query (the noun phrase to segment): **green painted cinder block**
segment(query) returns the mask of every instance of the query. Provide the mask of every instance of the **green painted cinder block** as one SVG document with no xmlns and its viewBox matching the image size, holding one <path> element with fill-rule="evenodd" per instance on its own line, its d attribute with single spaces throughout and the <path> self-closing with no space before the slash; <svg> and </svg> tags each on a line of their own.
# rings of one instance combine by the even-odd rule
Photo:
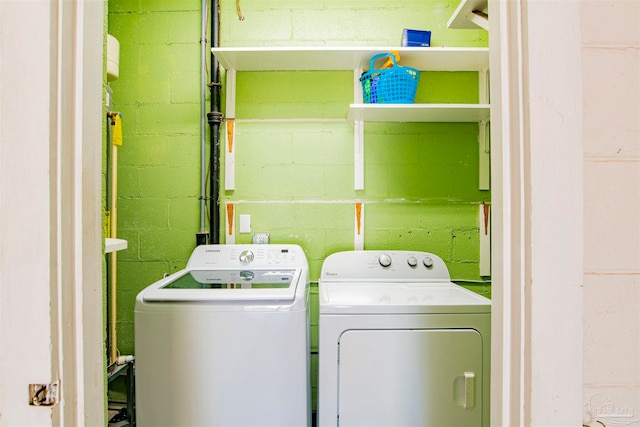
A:
<svg viewBox="0 0 640 427">
<path fill-rule="evenodd" d="M 348 38 L 357 39 L 358 35 L 355 23 L 358 22 L 358 14 L 355 10 L 343 9 L 336 9 L 332 10 L 325 8 L 322 9 L 310 7 L 305 9 L 297 9 L 291 12 L 293 38 L 300 42 L 312 43 L 316 40 L 322 40 L 326 42 L 331 42 L 332 40 Z"/>
<path fill-rule="evenodd" d="M 452 256 L 454 260 L 463 263 L 473 263 L 478 264 L 478 259 L 480 251 L 479 244 L 479 230 L 477 226 L 473 227 L 459 228 L 453 230 L 452 237 Z"/>
<path fill-rule="evenodd" d="M 120 353 L 126 355 L 130 354 L 134 354 L 135 349 L 134 330 L 134 322 L 126 321 L 117 321 L 116 328 L 118 349 Z"/>
<path fill-rule="evenodd" d="M 449 261 L 447 264 L 452 280 L 479 280 L 483 279 L 479 275 L 479 267 L 478 262 L 465 262 Z"/>
<path fill-rule="evenodd" d="M 140 4 L 140 9 L 149 12 L 160 11 L 158 12 L 167 11 L 190 11 L 199 14 L 201 7 L 201 2 L 197 0 L 139 0 Z"/>
<path fill-rule="evenodd" d="M 199 104 L 192 104 L 147 105 L 141 105 L 138 110 L 138 114 L 137 133 L 150 135 L 183 134 L 190 134 L 199 135 L 200 129 L 200 122 L 193 119 L 198 117 L 200 109 Z"/>
<path fill-rule="evenodd" d="M 169 97 L 171 103 L 191 103 L 200 98 L 200 72 L 190 71 L 183 72 L 175 71 L 170 78 L 170 84 Z"/>
<path fill-rule="evenodd" d="M 116 14 L 117 18 L 115 22 L 108 27 L 119 34 L 112 34 L 118 38 L 135 40 L 135 44 L 152 44 L 167 40 L 167 33 L 166 29 L 169 24 L 170 14 L 166 13 L 149 13 L 144 10 L 139 13 L 134 13 Z"/>
<path fill-rule="evenodd" d="M 169 138 L 165 136 L 144 136 L 129 134 L 123 135 L 123 144 L 118 151 L 118 158 L 119 168 L 129 167 L 138 169 L 137 168 L 162 164 L 169 160 Z"/>
<path fill-rule="evenodd" d="M 142 191 L 139 179 L 139 168 L 134 166 L 126 166 L 124 165 L 118 168 L 118 195 L 121 197 L 142 197 Z"/>
<path fill-rule="evenodd" d="M 136 262 L 140 261 L 139 252 L 139 241 L 141 230 L 136 228 L 131 229 L 120 226 L 120 220 L 118 220 L 119 224 L 117 232 L 117 237 L 127 241 L 127 249 L 118 252 L 117 256 L 118 262 L 118 277 L 119 281 L 127 277 L 126 272 L 121 278 L 121 263 L 124 261 L 131 261 Z"/>
<path fill-rule="evenodd" d="M 200 146 L 200 140 L 199 136 L 191 135 L 157 135 L 151 136 L 129 135 L 125 133 L 123 140 L 123 144 L 119 149 L 118 157 L 119 169 L 126 167 L 132 167 L 137 169 L 142 167 L 162 165 L 166 167 L 187 166 L 193 168 L 199 164 Z M 121 181 L 125 180 L 121 175 Z M 120 176 L 122 172 L 120 169 Z"/>
<path fill-rule="evenodd" d="M 235 223 L 238 223 L 240 214 L 251 214 L 252 232 L 270 232 L 270 243 L 291 243 L 300 245 L 304 250 L 309 264 L 311 281 L 317 281 L 320 273 L 321 265 L 328 254 L 340 251 L 353 249 L 354 221 L 355 216 L 354 205 L 350 203 L 287 203 L 261 202 L 249 203 L 244 202 L 237 205 L 235 211 Z M 236 243 L 251 243 L 251 233 L 239 233 L 236 229 Z"/>
<path fill-rule="evenodd" d="M 118 321 L 127 322 L 134 322 L 134 316 L 135 302 L 138 292 L 130 290 L 123 290 L 120 288 L 117 292 L 118 309 L 117 312 Z"/>
<path fill-rule="evenodd" d="M 144 233 L 140 239 L 140 254 L 141 258 L 149 260 L 186 260 L 194 249 L 195 243 L 195 233 L 169 229 L 165 229 L 152 233 Z"/>
<path fill-rule="evenodd" d="M 200 218 L 199 213 L 200 201 L 194 194 L 190 197 L 183 197 L 170 200 L 169 211 L 169 228 L 176 230 L 180 230 L 189 233 L 193 233 L 194 224 L 198 224 Z"/>
<path fill-rule="evenodd" d="M 348 111 L 348 105 L 353 102 L 353 72 L 321 72 L 317 71 L 283 72 L 243 72 L 237 73 L 237 89 L 236 118 L 334 118 L 345 119 Z"/>
<path fill-rule="evenodd" d="M 434 253 L 442 258 L 447 262 L 453 259 L 452 255 L 453 241 L 452 234 L 455 229 L 466 223 L 471 227 L 475 226 L 475 205 L 427 205 L 416 203 L 410 204 L 401 202 L 390 204 L 374 203 L 365 205 L 364 217 L 365 231 L 365 246 L 370 249 L 401 249 L 426 251 Z M 457 217 L 457 221 L 450 220 L 453 217 Z"/>
<path fill-rule="evenodd" d="M 474 72 L 437 72 L 421 71 L 420 77 L 415 99 L 415 103 L 478 103 L 479 99 L 478 84 L 478 73 Z"/>
<path fill-rule="evenodd" d="M 137 228 L 141 230 L 146 230 L 146 233 L 153 234 L 148 231 L 152 230 L 154 232 L 168 228 L 169 199 L 163 198 L 154 199 L 146 198 L 138 198 L 126 199 L 120 198 L 118 202 L 118 223 L 121 228 Z"/>
<path fill-rule="evenodd" d="M 192 168 L 199 168 L 201 157 L 201 142 L 200 135 L 191 135 L 170 135 L 166 136 L 168 147 L 167 151 L 168 157 L 167 161 L 163 163 L 170 167 L 175 166 L 188 166 Z M 208 137 L 205 140 L 205 145 L 208 146 Z"/>
<path fill-rule="evenodd" d="M 141 13 L 130 13 L 133 11 L 127 10 L 123 10 L 124 14 L 119 11 L 110 11 L 108 19 L 108 32 L 119 40 L 121 46 L 128 44 L 130 45 L 134 43 L 135 38 L 133 37 L 139 29 L 138 25 L 145 16 Z M 116 4 L 122 4 L 125 2 L 117 2 L 109 1 L 110 10 Z M 148 16 L 146 18 L 148 22 Z"/>
<path fill-rule="evenodd" d="M 109 25 L 116 15 L 119 12 L 138 12 L 140 9 L 140 5 L 139 0 L 109 0 L 107 3 L 108 7 L 108 11 Z"/>
<path fill-rule="evenodd" d="M 137 294 L 149 285 L 161 279 L 164 275 L 170 271 L 170 267 L 168 261 L 156 261 L 134 262 L 123 260 L 118 263 L 118 288 L 122 290 L 128 290 Z M 120 256 L 125 250 L 118 254 L 118 259 L 120 260 Z"/>
<path fill-rule="evenodd" d="M 155 72 L 149 71 L 146 76 L 138 76 L 135 92 L 138 96 L 136 99 L 142 99 L 144 96 L 145 103 L 152 104 L 159 104 L 168 105 L 171 101 L 171 88 L 172 78 L 163 73 L 161 74 Z"/>
<path fill-rule="evenodd" d="M 185 197 L 189 195 L 195 196 L 199 190 L 199 174 L 196 168 L 190 167 L 178 167 L 166 168 L 161 165 L 156 167 L 148 167 L 140 169 L 139 174 L 140 186 L 142 191 L 146 197 L 155 198 L 165 198 L 172 199 Z"/>
<path fill-rule="evenodd" d="M 370 1 L 364 2 L 356 0 L 347 1 L 295 2 L 286 0 L 267 2 L 251 2 L 241 5 L 245 21 L 238 21 L 234 2 L 222 2 L 223 31 L 222 36 L 237 46 L 278 44 L 283 45 L 307 44 L 364 45 L 390 46 L 399 45 L 403 28 L 432 30 L 432 45 L 463 46 L 487 45 L 488 39 L 486 31 L 478 30 L 449 30 L 446 25 L 458 2 L 413 0 L 400 2 L 382 1 Z"/>
<path fill-rule="evenodd" d="M 166 38 L 167 43 L 183 43 L 192 44 L 200 48 L 201 28 L 201 23 L 202 19 L 198 10 L 192 11 L 180 11 L 168 12 L 169 17 L 166 29 L 167 39 Z M 175 3 L 194 3 L 190 1 L 180 0 Z"/>
<path fill-rule="evenodd" d="M 291 41 L 291 18 L 281 10 L 271 5 L 272 9 L 259 13 L 253 13 L 253 7 L 258 4 L 266 2 L 246 2 L 241 4 L 243 13 L 245 19 L 240 21 L 236 12 L 236 8 L 234 2 L 222 2 L 224 7 L 225 3 L 227 7 L 222 10 L 221 15 L 226 25 L 221 26 L 221 46 L 261 46 L 273 44 L 277 41 Z"/>
</svg>

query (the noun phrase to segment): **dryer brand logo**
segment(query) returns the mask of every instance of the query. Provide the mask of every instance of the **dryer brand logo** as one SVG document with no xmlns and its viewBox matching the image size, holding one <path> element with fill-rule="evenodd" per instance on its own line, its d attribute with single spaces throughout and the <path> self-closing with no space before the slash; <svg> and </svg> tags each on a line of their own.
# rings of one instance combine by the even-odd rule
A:
<svg viewBox="0 0 640 427">
<path fill-rule="evenodd" d="M 219 253 L 222 251 L 219 249 L 206 249 L 205 252 L 210 253 Z"/>
</svg>

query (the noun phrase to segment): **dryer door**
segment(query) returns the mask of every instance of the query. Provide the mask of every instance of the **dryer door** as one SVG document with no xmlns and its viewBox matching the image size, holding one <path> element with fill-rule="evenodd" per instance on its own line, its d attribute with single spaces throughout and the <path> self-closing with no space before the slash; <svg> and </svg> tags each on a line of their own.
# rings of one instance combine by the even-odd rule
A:
<svg viewBox="0 0 640 427">
<path fill-rule="evenodd" d="M 401 426 L 474 427 L 482 425 L 483 398 L 481 394 L 483 377 L 482 366 L 482 337 L 475 329 L 425 329 L 421 330 L 349 330 L 342 334 L 339 344 L 339 380 L 338 403 L 339 423 L 341 427 Z"/>
</svg>

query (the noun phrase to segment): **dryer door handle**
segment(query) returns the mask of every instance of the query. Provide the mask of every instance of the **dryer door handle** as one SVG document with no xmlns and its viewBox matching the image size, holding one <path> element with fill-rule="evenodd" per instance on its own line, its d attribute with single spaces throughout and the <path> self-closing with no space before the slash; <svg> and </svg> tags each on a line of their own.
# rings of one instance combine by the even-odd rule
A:
<svg viewBox="0 0 640 427">
<path fill-rule="evenodd" d="M 464 403 L 463 408 L 468 409 L 475 407 L 475 373 L 471 372 L 464 372 Z"/>
</svg>

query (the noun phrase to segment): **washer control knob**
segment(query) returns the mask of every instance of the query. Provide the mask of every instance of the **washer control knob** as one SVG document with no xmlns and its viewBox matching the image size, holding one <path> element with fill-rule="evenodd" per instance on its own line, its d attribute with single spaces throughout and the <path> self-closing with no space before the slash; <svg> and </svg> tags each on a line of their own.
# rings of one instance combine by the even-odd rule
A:
<svg viewBox="0 0 640 427">
<path fill-rule="evenodd" d="M 423 263 L 425 267 L 431 269 L 433 266 L 433 261 L 431 257 L 426 257 L 423 259 Z"/>
<path fill-rule="evenodd" d="M 246 250 L 240 253 L 239 260 L 240 262 L 245 265 L 251 263 L 254 259 L 254 254 L 251 250 Z"/>
<path fill-rule="evenodd" d="M 413 268 L 415 268 L 417 265 L 417 259 L 414 257 L 412 256 L 407 259 L 407 261 L 408 265 Z"/>
<path fill-rule="evenodd" d="M 379 264 L 383 267 L 388 267 L 392 264 L 392 260 L 390 256 L 387 254 L 383 254 L 379 256 L 378 260 Z"/>
</svg>

